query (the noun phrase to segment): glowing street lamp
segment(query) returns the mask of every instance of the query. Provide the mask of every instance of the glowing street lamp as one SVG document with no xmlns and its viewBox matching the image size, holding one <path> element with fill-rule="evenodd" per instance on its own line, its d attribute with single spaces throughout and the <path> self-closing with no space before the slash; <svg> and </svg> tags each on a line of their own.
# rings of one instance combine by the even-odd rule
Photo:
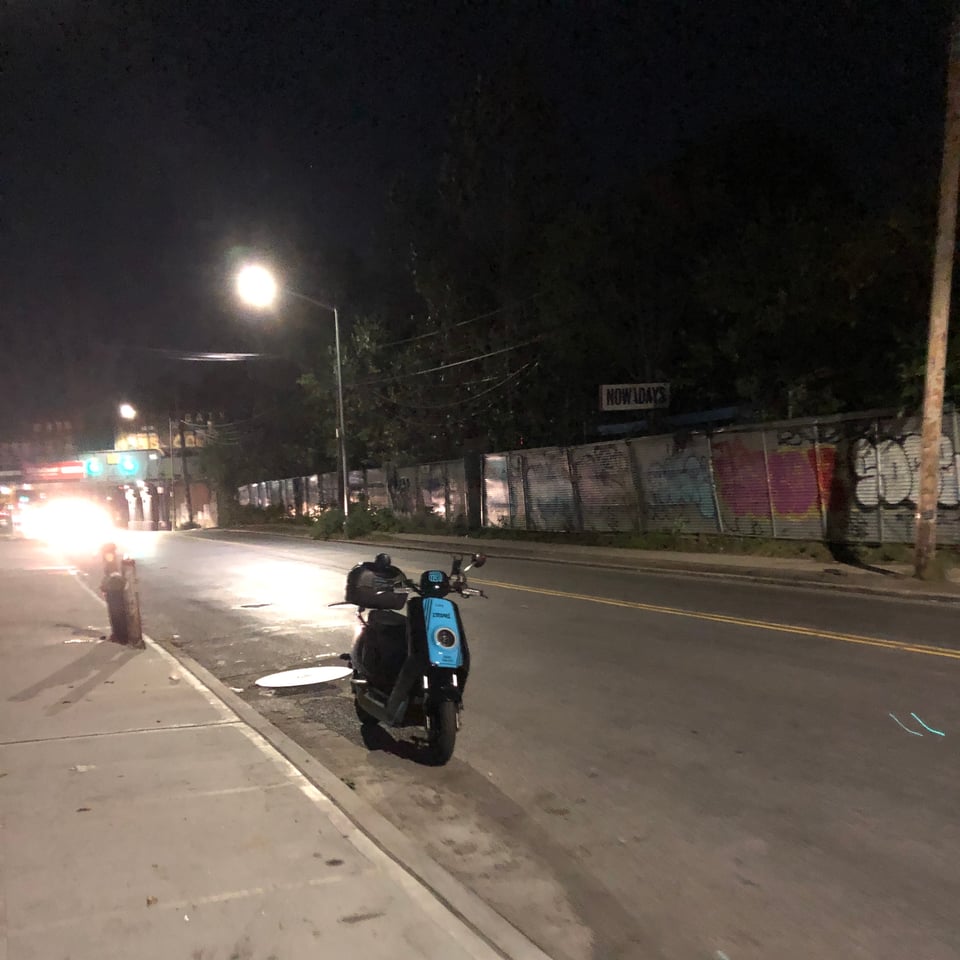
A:
<svg viewBox="0 0 960 960">
<path fill-rule="evenodd" d="M 130 403 L 124 403 L 120 405 L 118 412 L 121 418 L 128 420 L 134 420 L 137 416 L 137 411 Z"/>
<path fill-rule="evenodd" d="M 274 305 L 278 297 L 279 287 L 274 274 L 265 266 L 258 264 L 246 264 L 238 273 L 236 279 L 236 288 L 237 294 L 242 302 L 256 309 L 269 309 Z"/>
<path fill-rule="evenodd" d="M 249 262 L 238 271 L 235 284 L 238 297 L 246 305 L 259 310 L 269 309 L 275 305 L 281 293 L 281 289 L 276 277 L 270 269 L 261 264 Z M 345 433 L 339 322 L 338 308 L 285 287 L 282 292 L 286 294 L 331 312 L 334 320 L 338 412 L 339 453 L 341 462 L 343 493 L 342 501 L 345 523 L 349 508 L 349 485 Z"/>
</svg>

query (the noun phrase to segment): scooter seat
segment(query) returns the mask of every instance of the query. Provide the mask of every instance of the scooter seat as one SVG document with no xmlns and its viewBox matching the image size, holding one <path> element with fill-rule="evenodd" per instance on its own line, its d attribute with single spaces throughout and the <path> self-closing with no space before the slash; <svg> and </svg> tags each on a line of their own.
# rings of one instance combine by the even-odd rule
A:
<svg viewBox="0 0 960 960">
<path fill-rule="evenodd" d="M 368 622 L 379 629 L 384 628 L 388 629 L 400 627 L 406 630 L 406 617 L 396 611 L 376 609 L 368 612 Z"/>
</svg>

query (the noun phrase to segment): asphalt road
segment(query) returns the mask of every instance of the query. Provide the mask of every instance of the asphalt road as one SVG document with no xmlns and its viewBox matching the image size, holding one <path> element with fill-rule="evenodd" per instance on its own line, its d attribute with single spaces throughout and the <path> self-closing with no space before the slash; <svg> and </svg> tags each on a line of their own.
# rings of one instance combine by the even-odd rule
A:
<svg viewBox="0 0 960 960">
<path fill-rule="evenodd" d="M 327 661 L 350 648 L 354 622 L 351 608 L 327 608 L 342 597 L 345 572 L 371 549 L 238 534 L 151 535 L 136 537 L 145 626 L 151 636 L 184 648 L 314 754 L 558 960 L 753 960 L 805 958 L 955 960 L 960 954 L 960 661 L 956 607 L 672 575 L 654 576 L 523 561 L 492 561 L 473 579 L 490 597 L 461 604 L 473 656 L 465 717 L 454 760 L 441 770 L 421 764 L 416 743 L 382 732 L 363 742 L 346 683 L 286 695 L 261 691 L 252 681 L 268 672 Z M 411 575 L 445 560 L 422 552 L 393 552 L 394 560 Z"/>
</svg>

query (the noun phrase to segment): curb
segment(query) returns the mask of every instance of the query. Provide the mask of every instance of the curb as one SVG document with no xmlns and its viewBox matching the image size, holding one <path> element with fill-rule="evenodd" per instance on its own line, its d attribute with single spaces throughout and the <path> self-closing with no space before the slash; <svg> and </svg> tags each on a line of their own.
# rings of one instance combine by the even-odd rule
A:
<svg viewBox="0 0 960 960">
<path fill-rule="evenodd" d="M 251 728 L 267 741 L 316 787 L 381 851 L 417 882 L 491 948 L 507 960 L 550 960 L 549 956 L 508 921 L 439 864 L 335 775 L 189 655 L 171 644 L 146 637 L 146 641 L 166 652 Z"/>
<path fill-rule="evenodd" d="M 501 552 L 495 545 L 494 552 L 484 551 L 487 556 L 507 560 L 540 562 L 558 565 L 586 567 L 656 575 L 674 575 L 735 581 L 799 589 L 822 590 L 919 602 L 932 602 L 944 604 L 960 604 L 960 594 L 922 593 L 892 587 L 885 588 L 853 583 L 842 583 L 816 578 L 825 575 L 800 572 L 780 575 L 743 572 L 718 568 L 705 563 L 702 567 L 689 565 L 666 558 L 660 565 L 619 563 L 611 559 L 586 557 L 579 559 L 540 556 L 536 554 Z M 374 547 L 395 548 L 425 552 L 442 552 L 449 549 L 463 549 L 449 543 L 431 544 L 424 541 L 380 541 L 370 540 L 356 541 L 331 538 L 328 542 L 353 545 L 364 544 Z"/>
<path fill-rule="evenodd" d="M 894 596 L 899 599 L 933 601 L 937 603 L 960 603 L 960 594 L 940 593 L 922 593 L 890 587 L 873 587 L 868 584 L 844 583 L 818 578 L 829 574 L 805 573 L 801 571 L 780 576 L 723 569 L 705 563 L 702 567 L 667 559 L 662 564 L 654 565 L 648 562 L 639 564 L 619 563 L 612 559 L 588 557 L 574 560 L 564 557 L 542 557 L 535 554 L 497 553 L 486 554 L 502 560 L 531 560 L 568 566 L 593 567 L 600 570 L 620 570 L 630 573 L 665 574 L 693 577 L 707 577 L 718 580 L 740 580 L 750 583 L 761 583 L 771 586 L 815 590 L 828 590 L 884 597 Z M 421 542 L 409 547 L 401 541 L 390 543 L 375 543 L 369 540 L 370 546 L 393 546 L 411 550 L 426 550 L 437 549 Z"/>
</svg>

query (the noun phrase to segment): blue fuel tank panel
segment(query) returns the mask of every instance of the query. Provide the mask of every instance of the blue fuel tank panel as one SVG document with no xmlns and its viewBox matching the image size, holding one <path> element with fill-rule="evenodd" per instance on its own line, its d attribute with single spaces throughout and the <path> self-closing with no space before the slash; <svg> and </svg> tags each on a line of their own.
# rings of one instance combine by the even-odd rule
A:
<svg viewBox="0 0 960 960">
<path fill-rule="evenodd" d="M 432 666 L 455 669 L 463 666 L 463 651 L 456 608 L 450 600 L 439 598 L 430 598 L 423 601 L 424 618 L 430 662 Z"/>
</svg>

